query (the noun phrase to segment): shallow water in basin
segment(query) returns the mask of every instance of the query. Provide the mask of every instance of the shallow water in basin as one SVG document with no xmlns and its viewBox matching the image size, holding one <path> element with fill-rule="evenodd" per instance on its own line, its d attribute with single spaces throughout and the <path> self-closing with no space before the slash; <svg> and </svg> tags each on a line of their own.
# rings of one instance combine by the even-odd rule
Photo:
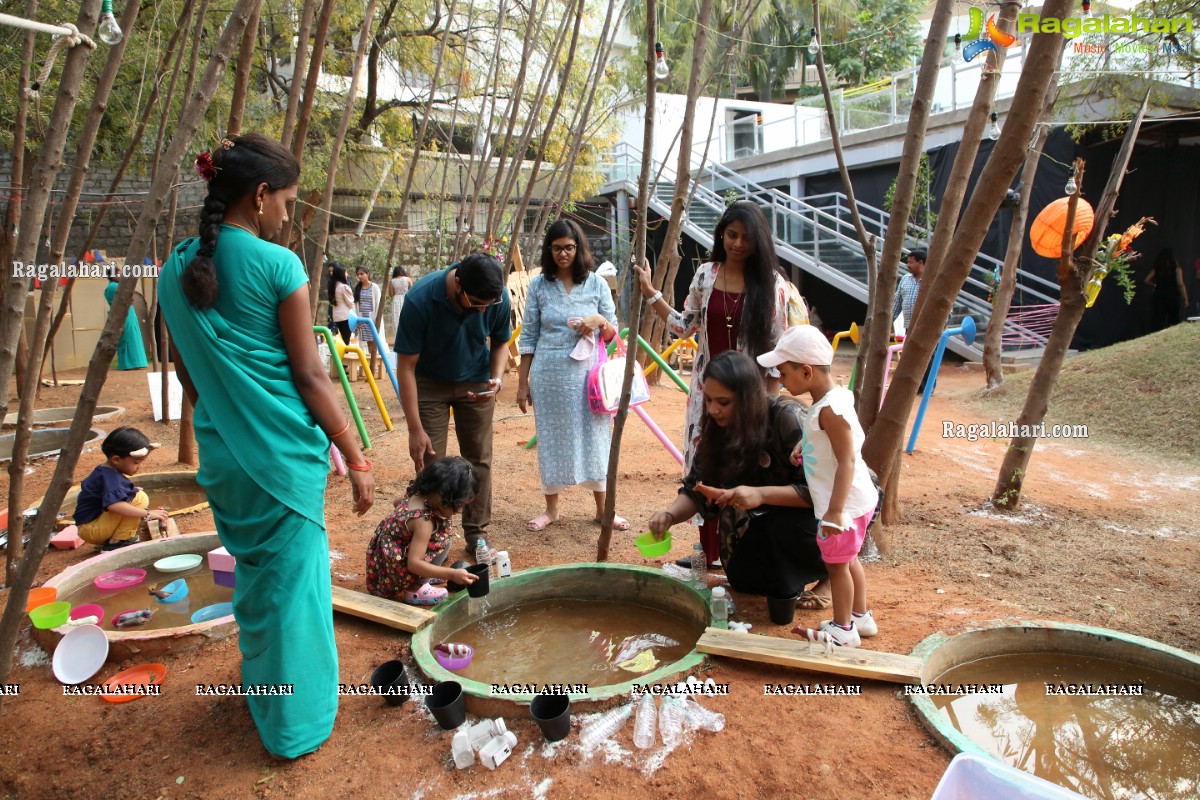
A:
<svg viewBox="0 0 1200 800">
<path fill-rule="evenodd" d="M 183 572 L 165 573 L 155 569 L 152 561 L 137 567 L 147 571 L 146 579 L 135 587 L 118 590 L 99 590 L 92 582 L 68 596 L 59 596 L 60 600 L 70 601 L 73 607 L 94 602 L 106 609 L 102 627 L 108 631 L 118 630 L 113 623 L 115 616 L 126 611 L 149 608 L 155 612 L 145 625 L 121 629 L 125 631 L 157 630 L 191 625 L 191 615 L 202 608 L 213 604 L 232 601 L 233 589 L 215 584 L 213 574 L 206 561 L 194 568 Z M 149 594 L 149 588 L 159 587 L 179 578 L 186 580 L 188 587 L 188 596 L 176 603 L 161 603 Z"/>
<path fill-rule="evenodd" d="M 469 644 L 476 649 L 471 664 L 455 674 L 484 683 L 511 684 L 587 684 L 591 687 L 622 683 L 686 656 L 703 632 L 702 626 L 653 608 L 627 603 L 556 599 L 534 601 L 501 609 L 473 621 L 446 637 L 446 641 Z"/>
<path fill-rule="evenodd" d="M 989 657 L 953 668 L 935 679 L 937 684 L 999 684 L 999 692 L 932 696 L 931 700 L 959 731 L 1000 760 L 1091 798 L 1110 799 L 1153 797 L 1159 800 L 1181 800 L 1200 797 L 1200 685 L 1178 677 L 1116 661 L 1063 654 L 1038 653 Z M 1140 685 L 1142 695 L 1128 694 Z"/>
</svg>

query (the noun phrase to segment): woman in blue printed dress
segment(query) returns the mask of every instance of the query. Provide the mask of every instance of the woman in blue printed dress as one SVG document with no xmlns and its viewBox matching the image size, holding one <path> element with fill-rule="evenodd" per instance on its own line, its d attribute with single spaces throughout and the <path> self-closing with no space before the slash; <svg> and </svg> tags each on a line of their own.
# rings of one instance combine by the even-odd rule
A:
<svg viewBox="0 0 1200 800">
<path fill-rule="evenodd" d="M 542 273 L 530 281 L 519 344 L 521 357 L 517 402 L 523 413 L 533 406 L 536 412 L 537 450 L 546 511 L 526 523 L 529 530 L 538 532 L 559 519 L 558 496 L 564 488 L 579 485 L 594 492 L 597 522 L 603 517 L 612 423 L 609 415 L 592 413 L 587 402 L 587 376 L 596 359 L 596 350 L 616 335 L 615 307 L 608 284 L 593 272 L 593 260 L 582 230 L 576 222 L 562 218 L 551 226 L 544 239 L 541 256 Z M 619 516 L 614 518 L 614 529 L 628 530 L 628 522 Z"/>
</svg>

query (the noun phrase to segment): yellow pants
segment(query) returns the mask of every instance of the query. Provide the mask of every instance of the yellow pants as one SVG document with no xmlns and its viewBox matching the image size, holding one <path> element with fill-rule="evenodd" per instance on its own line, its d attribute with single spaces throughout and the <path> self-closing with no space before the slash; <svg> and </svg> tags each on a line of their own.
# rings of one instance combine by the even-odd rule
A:
<svg viewBox="0 0 1200 800">
<path fill-rule="evenodd" d="M 78 526 L 79 536 L 85 541 L 94 545 L 100 545 L 137 539 L 144 516 L 136 517 L 125 516 L 109 511 L 103 511 L 100 516 L 88 523 Z M 145 512 L 149 506 L 149 496 L 140 489 L 129 503 Z"/>
</svg>

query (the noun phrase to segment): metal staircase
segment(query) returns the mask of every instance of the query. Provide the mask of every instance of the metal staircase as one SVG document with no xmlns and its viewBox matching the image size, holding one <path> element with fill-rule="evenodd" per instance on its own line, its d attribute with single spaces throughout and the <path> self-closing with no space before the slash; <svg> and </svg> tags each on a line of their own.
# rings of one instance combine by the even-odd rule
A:
<svg viewBox="0 0 1200 800">
<path fill-rule="evenodd" d="M 719 164 L 706 166 L 696 177 L 695 190 L 682 221 L 685 234 L 709 250 L 713 246 L 712 232 L 729 201 L 748 199 L 760 204 L 771 226 L 778 255 L 787 264 L 804 271 L 865 303 L 868 299 L 866 259 L 853 227 L 848 199 L 840 193 L 798 198 L 757 184 Z M 948 326 L 955 326 L 966 316 L 973 316 L 981 334 L 971 346 L 954 336 L 947 346 L 970 361 L 982 358 L 983 334 L 991 319 L 991 306 L 987 300 L 992 275 L 1001 264 L 997 260 L 982 254 L 977 257 L 970 274 L 951 311 Z M 642 155 L 638 149 L 622 142 L 616 147 L 609 169 L 609 181 L 600 193 L 610 195 L 621 189 L 636 197 Z M 1014 305 L 1058 302 L 1058 286 L 1035 275 L 1019 270 Z M 656 162 L 651 166 L 656 179 L 647 203 L 656 213 L 669 217 L 675 186 L 675 170 Z M 877 250 L 881 248 L 889 217 L 888 213 L 858 201 L 858 211 L 869 234 L 877 237 Z M 1006 319 L 1006 333 L 1035 345 L 1044 343 L 1045 337 Z M 918 228 L 918 235 L 927 242 L 933 232 Z"/>
</svg>

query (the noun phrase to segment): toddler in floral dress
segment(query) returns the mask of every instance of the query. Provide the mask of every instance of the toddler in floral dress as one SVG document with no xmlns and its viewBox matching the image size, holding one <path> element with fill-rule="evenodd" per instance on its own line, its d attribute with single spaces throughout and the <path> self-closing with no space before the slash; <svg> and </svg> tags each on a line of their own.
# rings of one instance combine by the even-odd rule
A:
<svg viewBox="0 0 1200 800">
<path fill-rule="evenodd" d="M 469 462 L 460 457 L 450 457 L 428 464 L 408 486 L 404 495 L 395 501 L 395 510 L 380 523 L 368 547 L 366 562 L 368 592 L 373 595 L 414 605 L 433 605 L 447 598 L 447 588 L 431 586 L 432 579 L 452 580 L 464 586 L 478 579 L 466 570 L 442 566 L 450 551 L 451 521 L 478 493 L 478 481 Z"/>
</svg>

